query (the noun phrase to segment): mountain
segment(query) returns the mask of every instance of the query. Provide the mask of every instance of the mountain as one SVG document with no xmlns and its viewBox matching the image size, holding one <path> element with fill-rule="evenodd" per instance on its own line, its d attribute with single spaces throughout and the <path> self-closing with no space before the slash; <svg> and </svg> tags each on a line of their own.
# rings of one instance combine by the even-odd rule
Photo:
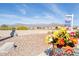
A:
<svg viewBox="0 0 79 59">
<path fill-rule="evenodd" d="M 43 27 L 48 26 L 46 27 L 51 26 L 64 26 L 64 24 L 58 24 L 54 23 L 50 24 L 26 24 L 18 23 L 16 24 L 11 25 L 14 26 L 24 26 L 33 27 L 37 27 L 38 26 Z"/>
</svg>

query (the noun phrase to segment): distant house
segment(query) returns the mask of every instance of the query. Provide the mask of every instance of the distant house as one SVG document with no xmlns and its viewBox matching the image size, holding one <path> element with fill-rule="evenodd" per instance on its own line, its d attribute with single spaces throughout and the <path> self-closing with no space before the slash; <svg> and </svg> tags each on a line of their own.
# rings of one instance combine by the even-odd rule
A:
<svg viewBox="0 0 79 59">
<path fill-rule="evenodd" d="M 26 25 L 30 28 L 29 29 L 33 30 L 38 29 L 46 29 L 44 30 L 48 29 L 47 30 L 55 29 L 60 26 L 64 26 L 65 25 L 55 24 L 35 24 L 37 25 L 34 24 L 32 25 Z"/>
<path fill-rule="evenodd" d="M 50 30 L 59 28 L 59 26 L 65 26 L 62 24 L 53 24 L 55 23 L 51 24 L 22 24 L 18 23 L 13 25 L 7 25 L 10 26 L 14 27 L 19 26 L 25 26 L 29 28 L 30 30 L 34 30 L 41 29 Z"/>
</svg>

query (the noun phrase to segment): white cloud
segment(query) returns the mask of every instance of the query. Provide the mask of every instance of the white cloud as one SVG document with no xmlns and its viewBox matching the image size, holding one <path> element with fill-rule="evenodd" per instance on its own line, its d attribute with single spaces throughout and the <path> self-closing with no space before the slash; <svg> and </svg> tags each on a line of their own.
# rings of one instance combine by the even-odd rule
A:
<svg viewBox="0 0 79 59">
<path fill-rule="evenodd" d="M 56 19 L 55 16 L 48 13 L 44 13 L 44 18 L 51 19 Z"/>
<path fill-rule="evenodd" d="M 22 5 L 16 5 L 17 10 L 23 15 L 26 15 L 27 13 L 27 8 L 26 10 L 27 6 L 24 4 L 20 4 Z"/>
<path fill-rule="evenodd" d="M 9 14 L 0 14 L 0 17 L 2 17 L 6 19 L 6 18 L 10 20 L 13 19 L 15 19 L 12 21 L 17 21 L 16 20 L 21 23 L 27 23 L 25 24 L 30 23 L 51 23 L 55 22 L 56 23 L 57 22 L 57 18 L 56 18 L 53 16 L 47 13 L 43 16 L 39 15 L 41 16 L 35 15 L 37 16 L 27 17 L 28 16 L 24 17 L 26 16 L 21 16 Z M 16 23 L 17 23 L 18 22 L 16 22 Z"/>
<path fill-rule="evenodd" d="M 12 21 L 10 24 L 13 22 L 16 23 L 25 23 L 29 21 L 32 21 L 32 19 L 28 17 L 21 16 L 9 14 L 0 14 L 0 18 L 2 18 L 0 20 L 7 20 L 3 23 L 6 23 L 8 21 Z M 16 20 L 17 20 L 17 21 L 16 22 Z"/>
<path fill-rule="evenodd" d="M 42 17 L 40 16 L 36 16 L 38 15 L 31 17 L 37 19 Z"/>
<path fill-rule="evenodd" d="M 28 18 L 26 17 L 21 16 L 10 14 L 0 14 L 0 17 L 10 19 L 15 19 L 13 20 L 19 19 Z"/>
<path fill-rule="evenodd" d="M 25 8 L 27 8 L 29 7 L 25 4 L 23 4 L 21 5 Z"/>
<path fill-rule="evenodd" d="M 52 10 L 57 13 L 63 16 L 66 14 L 66 13 L 62 11 L 58 8 L 56 4 L 53 4 L 52 6 Z"/>
<path fill-rule="evenodd" d="M 19 10 L 23 15 L 27 15 L 25 14 L 27 13 L 25 9 L 19 9 Z"/>
<path fill-rule="evenodd" d="M 58 6 L 55 4 L 46 4 L 48 5 L 45 4 L 47 8 L 51 11 L 56 13 L 57 14 L 61 16 L 65 16 L 66 14 L 64 11 L 60 10 Z"/>
<path fill-rule="evenodd" d="M 20 18 L 18 16 L 9 14 L 0 14 L 0 17 L 11 18 Z"/>
</svg>

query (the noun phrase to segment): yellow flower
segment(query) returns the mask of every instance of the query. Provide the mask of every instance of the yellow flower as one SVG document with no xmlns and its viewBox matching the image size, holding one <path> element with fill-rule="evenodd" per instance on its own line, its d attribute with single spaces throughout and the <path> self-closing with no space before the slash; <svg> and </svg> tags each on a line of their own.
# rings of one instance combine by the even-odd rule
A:
<svg viewBox="0 0 79 59">
<path fill-rule="evenodd" d="M 54 33 L 53 31 L 53 35 L 55 38 L 59 35 L 59 31 L 55 31 Z"/>
<path fill-rule="evenodd" d="M 65 35 L 67 39 L 71 37 L 70 36 L 69 33 L 66 33 Z"/>
<path fill-rule="evenodd" d="M 59 31 L 60 33 L 64 32 L 62 33 L 66 33 L 67 29 L 63 27 L 61 27 Z"/>
<path fill-rule="evenodd" d="M 46 44 L 47 42 L 47 44 L 51 42 L 52 40 L 52 38 L 49 34 L 47 37 L 46 35 L 45 42 Z"/>
</svg>

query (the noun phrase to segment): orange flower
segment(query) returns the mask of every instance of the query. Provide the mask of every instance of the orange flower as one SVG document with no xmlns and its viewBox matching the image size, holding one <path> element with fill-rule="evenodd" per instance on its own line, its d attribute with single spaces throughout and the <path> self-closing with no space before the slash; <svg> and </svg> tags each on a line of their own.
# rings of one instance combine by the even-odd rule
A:
<svg viewBox="0 0 79 59">
<path fill-rule="evenodd" d="M 71 41 L 75 44 L 79 43 L 78 42 L 78 39 L 75 38 Z"/>
<path fill-rule="evenodd" d="M 71 41 L 75 38 L 72 37 L 71 36 L 69 40 Z"/>
<path fill-rule="evenodd" d="M 65 44 L 64 39 L 59 39 L 58 41 L 59 45 L 64 45 Z"/>
</svg>

